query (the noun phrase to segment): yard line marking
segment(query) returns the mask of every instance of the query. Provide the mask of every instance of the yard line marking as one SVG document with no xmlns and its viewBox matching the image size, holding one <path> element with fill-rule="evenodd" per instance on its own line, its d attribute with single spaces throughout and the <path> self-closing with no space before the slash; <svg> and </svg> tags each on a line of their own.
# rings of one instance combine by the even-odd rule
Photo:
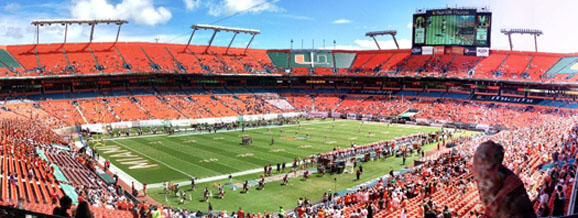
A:
<svg viewBox="0 0 578 218">
<path fill-rule="evenodd" d="M 125 144 L 115 141 L 113 141 L 113 142 L 126 148 L 142 155 L 159 163 L 162 164 L 171 169 L 181 173 L 182 174 L 189 177 L 189 178 L 193 177 L 193 176 L 187 173 L 173 167 L 168 164 L 165 163 L 148 155 L 137 150 L 131 148 Z"/>
<path fill-rule="evenodd" d="M 168 153 L 165 153 L 171 157 L 171 158 L 189 165 L 191 165 L 195 167 L 199 167 L 206 170 L 214 173 L 218 175 L 222 173 L 220 172 L 215 171 L 210 168 L 205 167 L 189 161 L 178 158 L 173 156 Z M 203 150 L 203 152 L 207 152 L 213 154 L 219 155 L 220 156 L 224 156 L 213 152 L 211 152 L 207 150 Z M 190 145 L 185 145 L 180 143 L 174 142 L 178 145 L 183 146 L 189 146 L 190 148 Z M 163 152 L 162 149 L 159 149 L 159 147 L 150 147 L 156 150 L 160 150 L 162 152 Z M 222 165 L 233 168 L 234 167 L 229 166 L 229 165 L 222 163 Z M 142 144 L 146 146 L 146 144 L 142 143 L 141 143 L 137 141 L 136 143 L 138 143 Z M 173 141 L 169 141 L 170 144 Z M 159 145 L 162 146 L 163 146 L 163 144 Z M 198 159 L 198 157 L 199 156 L 194 156 L 197 157 Z M 201 159 L 203 158 L 199 158 L 200 160 Z"/>
</svg>

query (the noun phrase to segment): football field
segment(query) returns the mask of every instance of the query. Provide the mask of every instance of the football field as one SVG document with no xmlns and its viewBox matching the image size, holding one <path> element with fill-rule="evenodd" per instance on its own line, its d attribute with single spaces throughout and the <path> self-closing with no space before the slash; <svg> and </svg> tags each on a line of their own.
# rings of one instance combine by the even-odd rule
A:
<svg viewBox="0 0 578 218">
<path fill-rule="evenodd" d="M 343 120 L 313 120 L 301 121 L 300 125 L 271 126 L 244 130 L 222 131 L 215 133 L 189 133 L 170 135 L 159 135 L 123 138 L 105 140 L 103 146 L 98 146 L 97 150 L 101 156 L 109 159 L 111 163 L 142 183 L 153 184 L 169 181 L 174 182 L 189 181 L 191 177 L 204 178 L 255 169 L 261 169 L 266 165 L 286 162 L 291 164 L 295 157 L 307 158 L 310 154 L 327 152 L 336 147 L 350 147 L 352 143 L 360 145 L 412 134 L 440 130 L 437 128 L 412 126 L 378 123 Z M 241 136 L 251 136 L 253 142 L 249 145 L 241 145 Z"/>
</svg>

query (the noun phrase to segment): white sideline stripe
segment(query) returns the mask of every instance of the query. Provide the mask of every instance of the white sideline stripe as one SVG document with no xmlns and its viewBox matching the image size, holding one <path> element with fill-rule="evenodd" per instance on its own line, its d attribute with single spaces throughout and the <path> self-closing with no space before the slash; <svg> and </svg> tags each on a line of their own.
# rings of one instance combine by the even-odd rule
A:
<svg viewBox="0 0 578 218">
<path fill-rule="evenodd" d="M 220 180 L 228 178 L 228 174 L 223 174 L 225 175 L 220 175 L 216 176 L 203 178 L 195 180 L 196 184 L 199 184 L 214 181 Z M 259 172 L 263 172 L 263 168 L 258 168 L 256 169 L 248 170 L 234 173 L 230 174 L 234 177 L 240 176 L 257 173 Z M 153 188 L 158 188 L 163 187 L 163 183 L 158 183 L 154 184 L 150 184 L 146 186 L 148 187 Z M 178 186 L 190 185 L 190 181 L 182 181 L 184 182 L 174 183 L 180 185 Z"/>
<path fill-rule="evenodd" d="M 156 159 L 146 154 L 131 148 L 125 144 L 121 143 L 117 141 L 113 141 L 113 142 L 118 144 L 126 148 L 142 155 L 148 158 L 166 166 L 167 167 L 189 177 L 189 178 L 192 177 L 192 176 L 182 171 L 171 166 L 170 165 Z"/>
<path fill-rule="evenodd" d="M 224 174 L 222 175 L 221 175 L 210 177 L 203 178 L 195 180 L 195 183 L 198 184 L 214 181 L 225 179 L 227 179 L 229 174 Z M 234 173 L 231 174 L 233 178 L 239 176 L 240 176 L 262 172 L 263 172 L 264 168 L 255 168 L 257 169 L 253 169 Z M 147 185 L 147 189 L 148 187 L 152 188 L 156 188 L 163 187 L 163 183 L 154 183 L 156 184 L 151 184 Z M 185 181 L 176 183 L 174 183 L 179 185 L 180 186 L 186 185 L 190 185 L 190 181 Z M 302 165 L 299 162 L 298 166 Z M 292 166 L 292 162 L 290 165 Z"/>
</svg>

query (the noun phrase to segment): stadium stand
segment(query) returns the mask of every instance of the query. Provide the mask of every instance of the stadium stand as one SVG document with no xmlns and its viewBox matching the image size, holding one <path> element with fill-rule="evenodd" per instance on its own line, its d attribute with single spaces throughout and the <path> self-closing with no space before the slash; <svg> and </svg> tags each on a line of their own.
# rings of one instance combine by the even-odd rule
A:
<svg viewBox="0 0 578 218">
<path fill-rule="evenodd" d="M 531 52 L 491 51 L 489 58 L 453 54 L 413 55 L 407 50 L 353 51 L 334 51 L 321 53 L 333 59 L 314 68 L 301 64 L 291 63 L 293 51 L 252 49 L 236 48 L 212 47 L 205 53 L 206 46 L 192 45 L 187 49 L 177 44 L 120 42 L 114 43 L 87 43 L 16 45 L 0 47 L 0 75 L 6 77 L 31 77 L 38 80 L 19 91 L 2 91 L 3 100 L 0 111 L 0 153 L 2 176 L 0 183 L 0 204 L 9 205 L 22 200 L 25 209 L 50 214 L 53 200 L 65 195 L 89 202 L 95 217 L 133 217 L 133 213 L 150 210 L 136 205 L 119 185 L 107 183 L 98 172 L 111 173 L 74 147 L 68 136 L 64 139 L 50 131 L 69 128 L 75 133 L 83 124 L 106 124 L 125 121 L 152 120 L 178 120 L 229 117 L 296 112 L 347 117 L 351 114 L 358 118 L 439 125 L 488 126 L 502 131 L 497 134 L 453 139 L 458 148 L 435 150 L 419 160 L 422 164 L 411 168 L 406 172 L 351 192 L 348 196 L 340 196 L 321 204 L 305 205 L 307 213 L 347 217 L 368 207 L 374 207 L 374 217 L 398 217 L 403 213 L 409 217 L 423 216 L 427 210 L 435 210 L 437 215 L 446 210 L 459 217 L 483 213 L 469 162 L 476 145 L 489 138 L 505 145 L 505 165 L 521 177 L 538 214 L 546 208 L 557 213 L 568 209 L 576 167 L 577 148 L 574 109 L 578 108 L 575 97 L 561 93 L 528 93 L 524 88 L 484 92 L 487 83 L 476 84 L 480 79 L 495 81 L 531 81 L 540 83 L 575 82 L 578 78 L 574 67 L 578 60 L 572 55 Z M 76 80 L 69 85 L 52 84 L 38 76 L 97 76 L 102 74 L 125 74 L 141 76 L 155 75 L 160 77 L 130 77 L 129 82 L 116 84 L 80 81 Z M 283 86 L 287 80 L 281 77 L 266 84 L 248 80 L 226 86 L 217 74 L 229 74 L 237 79 L 247 76 L 265 75 L 299 75 L 291 79 L 296 85 Z M 455 77 L 473 80 L 476 85 L 456 87 L 453 81 L 439 81 L 439 77 Z M 383 76 L 370 83 L 352 83 L 357 76 Z M 321 78 L 334 84 L 311 84 L 298 80 L 302 78 Z M 435 82 L 411 80 L 416 76 L 437 78 Z M 199 82 L 201 74 L 212 76 L 207 84 Z M 167 74 L 187 74 L 177 82 Z M 174 214 L 189 213 L 178 209 L 166 208 Z M 514 99 L 510 101 L 491 100 L 492 96 Z M 398 144 L 398 151 L 406 148 Z"/>
</svg>

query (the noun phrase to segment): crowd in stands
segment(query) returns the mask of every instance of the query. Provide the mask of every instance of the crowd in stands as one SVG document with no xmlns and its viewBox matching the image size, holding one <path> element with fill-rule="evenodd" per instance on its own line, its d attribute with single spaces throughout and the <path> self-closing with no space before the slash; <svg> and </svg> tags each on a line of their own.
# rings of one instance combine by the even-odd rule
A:
<svg viewBox="0 0 578 218">
<path fill-rule="evenodd" d="M 7 46 L 6 50 L 23 67 L 11 70 L 3 69 L 8 76 L 43 76 L 105 73 L 110 74 L 135 73 L 158 73 L 169 74 L 176 73 L 199 74 L 283 74 L 285 69 L 275 66 L 267 54 L 267 50 L 249 49 L 245 52 L 243 48 L 232 48 L 228 50 L 224 47 L 213 46 L 205 53 L 206 46 L 190 46 L 185 50 L 185 45 L 157 43 L 136 43 L 61 44 L 18 45 Z M 546 76 L 545 73 L 565 54 L 555 54 L 528 52 L 492 51 L 489 57 L 468 56 L 456 54 L 412 55 L 408 49 L 377 52 L 358 52 L 350 68 L 318 68 L 294 67 L 288 72 L 293 75 L 336 75 L 395 76 L 418 76 L 474 78 L 525 81 L 548 81 L 563 82 L 577 80 L 569 74 Z"/>
<path fill-rule="evenodd" d="M 487 217 L 483 214 L 492 214 L 498 217 L 532 217 L 519 215 L 525 213 L 536 214 L 541 217 L 565 215 L 578 164 L 574 160 L 578 152 L 578 137 L 577 118 L 574 116 L 567 119 L 551 119 L 551 117 L 541 117 L 539 122 L 529 121 L 536 125 L 529 125 L 513 130 L 503 131 L 495 135 L 461 137 L 452 141 L 457 147 L 443 149 L 419 160 L 424 164 L 410 168 L 409 172 L 396 175 L 392 173 L 383 177 L 374 185 L 360 188 L 343 196 L 334 195 L 330 198 L 323 194 L 321 203 L 313 204 L 299 202 L 293 216 L 298 217 L 459 217 Z M 519 208 L 512 208 L 508 211 L 500 211 L 513 214 L 506 215 L 493 213 L 501 209 L 491 208 L 492 202 L 480 202 L 480 196 L 488 194 L 478 190 L 479 183 L 472 172 L 472 158 L 479 144 L 488 140 L 492 140 L 504 147 L 502 164 L 519 177 L 529 196 L 534 208 L 524 211 Z M 507 209 L 508 200 L 492 204 Z"/>
<path fill-rule="evenodd" d="M 291 110 L 280 107 L 282 101 L 286 101 L 299 110 L 335 111 L 342 113 L 350 112 L 386 116 L 399 114 L 408 109 L 419 109 L 416 118 L 487 124 L 509 128 L 495 135 L 461 137 L 452 141 L 458 147 L 441 149 L 428 155 L 420 154 L 419 147 L 426 143 L 415 139 L 429 139 L 427 135 L 418 135 L 396 141 L 336 150 L 319 157 L 329 159 L 343 159 L 356 154 L 386 150 L 384 144 L 401 151 L 403 155 L 421 155 L 423 164 L 411 168 L 408 172 L 400 174 L 390 174 L 380 179 L 377 183 L 344 196 L 329 194 L 323 195 L 321 205 L 302 202 L 296 206 L 295 212 L 283 213 L 287 216 L 352 217 L 407 217 L 451 214 L 452 217 L 480 217 L 489 210 L 482 206 L 482 202 L 470 162 L 478 145 L 484 141 L 491 140 L 503 146 L 505 153 L 502 164 L 521 178 L 534 210 L 541 216 L 560 215 L 566 211 L 576 171 L 575 158 L 578 154 L 578 131 L 577 120 L 572 112 L 520 106 L 441 99 L 382 98 L 321 96 L 299 96 L 295 95 L 284 97 L 274 94 L 236 95 L 216 95 L 210 96 L 189 96 L 191 104 L 203 109 L 210 116 L 221 116 L 257 113 L 279 113 Z M 70 101 L 46 101 L 37 106 L 31 103 L 6 105 L 9 110 L 0 113 L 15 113 L 14 117 L 7 116 L 0 120 L 0 149 L 3 177 L 1 195 L 3 205 L 23 201 L 18 207 L 48 213 L 53 209 L 50 203 L 68 194 L 63 187 L 68 185 L 72 187 L 79 202 L 85 202 L 95 214 L 128 217 L 132 214 L 199 215 L 204 213 L 165 207 L 156 207 L 145 204 L 137 204 L 125 197 L 117 178 L 113 184 L 106 184 L 95 172 L 99 167 L 91 157 L 70 146 L 71 142 L 63 139 L 44 125 L 70 125 L 83 122 L 83 116 L 88 120 L 95 120 L 99 109 L 88 110 L 85 105 L 95 104 L 110 105 L 101 109 L 108 111 L 106 117 L 119 117 L 123 119 L 148 119 L 152 116 L 170 119 L 184 117 L 188 115 L 179 111 L 188 107 L 171 104 L 170 98 L 177 97 L 158 94 L 154 96 L 136 96 L 133 101 L 128 97 L 111 97 L 106 101 L 99 99 L 82 100 L 75 105 Z M 71 151 L 54 148 L 53 144 L 63 145 Z M 119 110 L 122 104 L 130 105 L 131 109 Z M 142 107 L 147 109 L 138 116 L 134 115 Z M 55 176 L 59 170 L 67 180 Z M 189 101 L 185 96 L 179 96 L 184 103 Z"/>
<path fill-rule="evenodd" d="M 202 73 L 223 74 L 245 74 L 276 73 L 275 68 L 263 50 L 249 49 L 245 54 L 244 49 L 230 49 L 226 55 L 224 47 L 214 47 L 205 54 L 206 46 L 189 46 L 185 52 L 185 45 L 167 44 L 133 43 L 108 43 L 90 44 L 80 43 L 78 44 L 49 44 L 8 46 L 6 50 L 26 69 L 27 73 L 17 73 L 23 76 L 42 76 L 108 73 L 112 74 L 131 73 L 146 73 L 153 72 L 169 74 L 174 73 L 185 73 L 198 74 Z M 192 66 L 184 63 L 197 63 Z"/>
</svg>

